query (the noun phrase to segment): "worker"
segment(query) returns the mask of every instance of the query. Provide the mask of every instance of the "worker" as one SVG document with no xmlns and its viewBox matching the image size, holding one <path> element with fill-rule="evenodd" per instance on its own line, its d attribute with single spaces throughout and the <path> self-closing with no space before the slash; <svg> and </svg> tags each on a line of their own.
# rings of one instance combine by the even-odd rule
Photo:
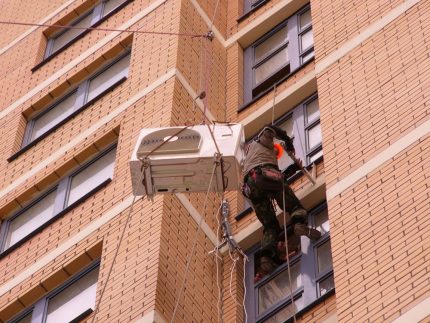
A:
<svg viewBox="0 0 430 323">
<path fill-rule="evenodd" d="M 321 235 L 319 231 L 313 228 L 307 227 L 307 212 L 302 205 L 288 184 L 286 178 L 295 173 L 301 166 L 301 160 L 298 166 L 294 164 L 288 167 L 284 174 L 279 170 L 277 160 L 277 153 L 274 147 L 274 138 L 284 141 L 285 149 L 290 152 L 296 153 L 292 141 L 285 131 L 278 127 L 271 125 L 263 128 L 255 140 L 250 143 L 247 150 L 243 171 L 244 179 L 242 187 L 242 194 L 249 199 L 258 219 L 263 224 L 263 237 L 261 243 L 261 249 L 264 255 L 275 259 L 279 259 L 279 252 L 277 247 L 278 239 L 281 230 L 272 201 L 275 199 L 279 207 L 286 210 L 287 224 L 289 221 L 293 229 L 294 234 L 298 236 L 305 236 L 312 240 L 318 240 Z M 285 206 L 282 204 L 285 198 Z"/>
</svg>

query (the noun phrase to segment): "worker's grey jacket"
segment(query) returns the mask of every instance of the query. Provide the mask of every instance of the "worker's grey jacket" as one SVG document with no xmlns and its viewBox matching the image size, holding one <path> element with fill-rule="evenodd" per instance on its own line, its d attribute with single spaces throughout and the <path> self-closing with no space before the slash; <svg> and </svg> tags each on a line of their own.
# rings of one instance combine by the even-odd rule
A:
<svg viewBox="0 0 430 323">
<path fill-rule="evenodd" d="M 276 151 L 267 147 L 263 145 L 257 141 L 253 141 L 249 144 L 243 170 L 243 175 L 245 175 L 252 169 L 259 166 L 270 164 L 276 167 L 278 164 Z"/>
</svg>

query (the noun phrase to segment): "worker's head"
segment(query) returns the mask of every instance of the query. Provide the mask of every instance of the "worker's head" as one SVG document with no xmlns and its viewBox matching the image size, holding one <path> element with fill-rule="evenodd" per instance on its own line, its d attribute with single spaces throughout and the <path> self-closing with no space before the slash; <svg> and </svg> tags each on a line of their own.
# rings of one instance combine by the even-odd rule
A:
<svg viewBox="0 0 430 323">
<path fill-rule="evenodd" d="M 273 148 L 273 140 L 275 136 L 275 131 L 269 127 L 265 127 L 259 134 L 258 136 L 258 140 L 264 145 L 270 148 Z"/>
</svg>

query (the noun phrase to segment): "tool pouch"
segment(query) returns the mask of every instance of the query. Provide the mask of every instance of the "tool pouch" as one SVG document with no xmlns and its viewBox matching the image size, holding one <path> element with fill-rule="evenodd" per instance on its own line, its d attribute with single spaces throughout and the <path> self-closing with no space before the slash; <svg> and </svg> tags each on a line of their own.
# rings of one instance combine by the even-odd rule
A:
<svg viewBox="0 0 430 323">
<path fill-rule="evenodd" d="M 280 171 L 273 168 L 259 167 L 251 174 L 257 186 L 262 188 L 264 190 L 274 192 L 282 190 L 283 186 L 283 175 Z"/>
</svg>

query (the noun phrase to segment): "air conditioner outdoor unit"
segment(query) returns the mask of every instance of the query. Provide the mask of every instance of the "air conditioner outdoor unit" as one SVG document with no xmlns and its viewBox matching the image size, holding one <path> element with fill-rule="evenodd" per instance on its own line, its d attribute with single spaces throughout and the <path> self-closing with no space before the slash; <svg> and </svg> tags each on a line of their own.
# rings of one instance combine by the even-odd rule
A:
<svg viewBox="0 0 430 323">
<path fill-rule="evenodd" d="M 148 128 L 142 129 L 138 138 L 130 163 L 132 182 L 133 194 L 137 196 L 147 195 L 149 198 L 158 193 L 197 192 L 215 191 L 219 192 L 238 189 L 241 179 L 241 172 L 244 154 L 244 133 L 242 124 L 217 124 L 211 125 L 184 126 L 165 128 Z"/>
</svg>

